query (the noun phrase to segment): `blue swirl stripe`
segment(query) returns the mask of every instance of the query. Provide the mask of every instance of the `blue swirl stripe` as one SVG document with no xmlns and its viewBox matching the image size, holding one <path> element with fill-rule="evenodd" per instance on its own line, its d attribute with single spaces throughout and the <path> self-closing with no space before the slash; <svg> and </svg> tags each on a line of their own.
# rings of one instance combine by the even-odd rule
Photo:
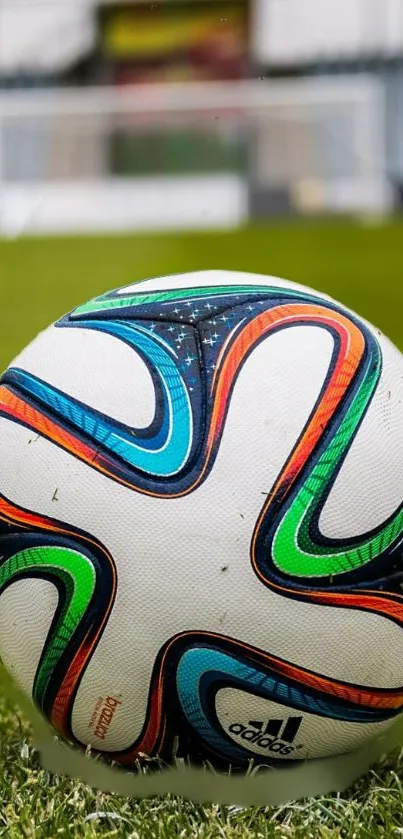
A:
<svg viewBox="0 0 403 839">
<path fill-rule="evenodd" d="M 80 323 L 87 328 L 105 332 L 127 343 L 141 355 L 153 370 L 161 385 L 162 404 L 156 406 L 155 432 L 147 437 L 142 433 L 141 439 L 136 438 L 136 430 L 100 413 L 31 374 L 16 367 L 9 372 L 9 382 L 18 386 L 25 394 L 42 402 L 51 411 L 99 444 L 105 450 L 117 456 L 129 466 L 162 478 L 177 474 L 185 465 L 191 448 L 193 433 L 193 423 L 191 406 L 187 389 L 178 368 L 176 353 L 162 338 L 146 328 L 134 323 L 112 321 Z"/>
<path fill-rule="evenodd" d="M 213 714 L 209 710 L 212 704 L 211 690 L 232 687 L 290 707 L 298 710 L 328 718 L 350 722 L 369 723 L 385 720 L 385 709 L 346 706 L 331 697 L 315 697 L 304 691 L 303 687 L 293 686 L 267 670 L 260 669 L 242 659 L 238 659 L 222 651 L 200 647 L 187 650 L 183 655 L 178 665 L 176 675 L 177 694 L 184 714 L 190 724 L 204 741 L 217 752 L 232 761 L 245 761 L 245 750 L 230 741 L 229 735 L 220 732 Z"/>
</svg>

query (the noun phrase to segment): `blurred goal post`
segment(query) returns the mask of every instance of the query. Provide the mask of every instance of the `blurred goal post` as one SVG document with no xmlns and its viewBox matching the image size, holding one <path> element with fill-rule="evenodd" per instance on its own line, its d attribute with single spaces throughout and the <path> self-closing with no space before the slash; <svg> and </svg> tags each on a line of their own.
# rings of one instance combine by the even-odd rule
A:
<svg viewBox="0 0 403 839">
<path fill-rule="evenodd" d="M 0 234 L 13 236 L 19 233 L 89 232 L 238 226 L 257 216 L 336 212 L 380 214 L 392 209 L 387 175 L 384 90 L 381 81 L 371 76 L 357 75 L 349 77 L 320 77 L 288 81 L 264 79 L 238 82 L 162 84 L 121 87 L 0 92 Z"/>
</svg>

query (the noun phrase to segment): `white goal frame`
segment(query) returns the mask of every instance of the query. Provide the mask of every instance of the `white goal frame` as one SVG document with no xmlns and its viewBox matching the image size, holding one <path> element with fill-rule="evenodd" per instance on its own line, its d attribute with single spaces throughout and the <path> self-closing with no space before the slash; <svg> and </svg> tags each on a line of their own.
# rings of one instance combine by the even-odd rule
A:
<svg viewBox="0 0 403 839">
<path fill-rule="evenodd" d="M 161 128 L 177 123 L 217 126 L 219 130 L 236 125 L 245 127 L 251 138 L 251 158 L 256 152 L 256 137 L 263 139 L 281 128 L 290 143 L 289 160 L 283 158 L 285 185 L 298 212 L 332 212 L 381 213 L 390 210 L 391 198 L 388 187 L 385 134 L 385 100 L 382 82 L 371 75 L 315 77 L 289 81 L 263 79 L 234 82 L 159 84 L 135 86 L 0 92 L 0 234 L 102 231 L 106 230 L 175 229 L 182 227 L 229 227 L 247 223 L 250 215 L 250 189 L 278 187 L 279 166 L 269 149 L 266 155 L 265 172 L 252 160 L 250 173 L 245 176 L 238 173 L 170 178 L 114 178 L 103 172 L 86 177 L 67 176 L 12 180 L 7 173 L 7 131 L 18 125 L 22 133 L 37 125 L 50 135 L 63 120 L 94 127 L 94 131 L 106 135 L 112 122 L 120 119 L 135 126 L 149 124 Z M 343 123 L 349 137 L 349 148 L 344 149 L 352 162 L 349 173 L 322 171 L 320 161 L 322 150 L 332 141 L 331 130 L 317 145 L 311 138 L 324 119 L 337 127 Z M 304 162 L 292 144 L 293 137 L 300 129 L 309 146 L 310 162 Z M 109 202 L 108 215 L 101 215 L 99 206 Z M 282 152 L 281 134 L 276 148 Z M 342 165 L 344 150 L 337 155 Z"/>
</svg>

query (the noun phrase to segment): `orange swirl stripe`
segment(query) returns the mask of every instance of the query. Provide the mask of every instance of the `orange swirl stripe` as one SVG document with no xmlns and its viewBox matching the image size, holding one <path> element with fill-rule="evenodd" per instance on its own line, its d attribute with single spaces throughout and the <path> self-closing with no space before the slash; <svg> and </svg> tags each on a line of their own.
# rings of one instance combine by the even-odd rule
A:
<svg viewBox="0 0 403 839">
<path fill-rule="evenodd" d="M 225 417 L 228 396 L 232 383 L 246 356 L 259 339 L 280 327 L 298 325 L 303 323 L 334 328 L 341 342 L 337 361 L 319 403 L 313 412 L 309 422 L 288 463 L 272 489 L 271 495 L 274 495 L 282 484 L 291 487 L 315 446 L 324 434 L 329 423 L 341 403 L 362 359 L 365 349 L 365 339 L 358 327 L 343 315 L 320 306 L 296 304 L 277 307 L 261 313 L 248 323 L 237 336 L 221 364 L 219 359 L 213 384 L 214 394 L 214 406 L 208 440 L 208 448 L 210 452 L 215 439 L 220 435 Z"/>
</svg>

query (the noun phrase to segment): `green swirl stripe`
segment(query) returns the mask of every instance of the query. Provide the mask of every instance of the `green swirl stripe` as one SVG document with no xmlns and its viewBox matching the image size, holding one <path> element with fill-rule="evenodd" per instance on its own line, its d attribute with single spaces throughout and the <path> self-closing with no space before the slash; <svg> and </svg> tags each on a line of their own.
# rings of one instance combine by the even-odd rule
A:
<svg viewBox="0 0 403 839">
<path fill-rule="evenodd" d="M 394 543 L 403 529 L 403 508 L 399 509 L 391 519 L 379 530 L 358 543 L 352 544 L 345 541 L 339 547 L 314 544 L 309 535 L 312 520 L 323 505 L 327 492 L 331 485 L 340 462 L 349 448 L 379 381 L 382 365 L 379 347 L 377 350 L 377 358 L 372 357 L 368 362 L 361 385 L 334 436 L 299 491 L 290 507 L 285 513 L 273 538 L 272 551 L 273 562 L 280 571 L 293 576 L 304 577 L 330 576 L 354 570 L 380 555 Z"/>
<path fill-rule="evenodd" d="M 41 708 L 44 697 L 54 669 L 66 648 L 87 610 L 95 589 L 96 577 L 94 566 L 86 556 L 72 549 L 50 546 L 39 546 L 22 550 L 6 560 L 0 568 L 0 595 L 8 585 L 25 577 L 32 577 L 32 571 L 38 571 L 42 577 L 60 581 L 64 588 L 65 596 L 60 615 L 44 647 L 44 654 L 37 670 L 33 692 L 33 698 Z"/>
<path fill-rule="evenodd" d="M 115 297 L 106 295 L 99 296 L 78 307 L 71 313 L 70 318 L 74 319 L 78 317 L 116 309 L 129 308 L 178 301 L 206 298 L 212 298 L 229 295 L 253 295 L 262 293 L 266 295 L 275 293 L 278 297 L 308 300 L 312 299 L 319 300 L 314 294 L 308 296 L 306 292 L 280 287 L 274 287 L 267 285 L 235 285 L 230 286 L 213 286 L 182 288 L 172 290 L 149 292 L 141 292 L 130 294 L 121 294 Z"/>
</svg>

